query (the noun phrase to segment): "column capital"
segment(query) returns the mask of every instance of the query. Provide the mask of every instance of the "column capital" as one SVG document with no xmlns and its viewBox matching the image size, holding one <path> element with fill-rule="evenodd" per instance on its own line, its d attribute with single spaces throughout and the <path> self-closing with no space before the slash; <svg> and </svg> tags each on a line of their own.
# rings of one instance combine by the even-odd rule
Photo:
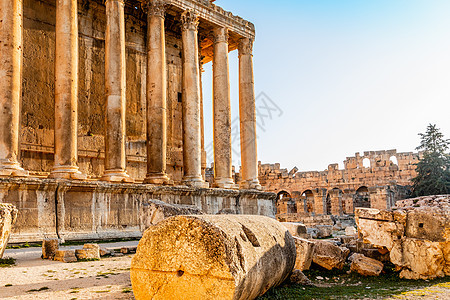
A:
<svg viewBox="0 0 450 300">
<path fill-rule="evenodd" d="M 224 27 L 215 27 L 211 32 L 211 38 L 214 44 L 222 42 L 228 43 L 229 36 L 228 31 L 228 29 Z"/>
<path fill-rule="evenodd" d="M 248 38 L 241 38 L 239 41 L 238 47 L 239 55 L 252 55 L 253 49 L 253 40 Z"/>
<path fill-rule="evenodd" d="M 192 30 L 197 31 L 199 23 L 199 19 L 197 14 L 196 14 L 194 10 L 187 10 L 183 12 L 181 16 L 182 30 Z"/>
<path fill-rule="evenodd" d="M 103 0 L 103 4 L 105 4 L 105 5 L 109 2 L 118 2 L 123 5 L 124 5 L 124 0 Z"/>
<path fill-rule="evenodd" d="M 165 17 L 165 11 L 167 3 L 163 0 L 148 0 L 142 4 L 142 8 L 147 15 L 150 16 L 155 16 L 163 18 Z"/>
</svg>

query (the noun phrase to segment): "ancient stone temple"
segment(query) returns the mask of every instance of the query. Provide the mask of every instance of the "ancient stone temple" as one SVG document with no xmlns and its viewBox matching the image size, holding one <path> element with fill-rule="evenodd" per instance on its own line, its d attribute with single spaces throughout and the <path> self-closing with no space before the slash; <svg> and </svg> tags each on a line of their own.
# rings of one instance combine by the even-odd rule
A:
<svg viewBox="0 0 450 300">
<path fill-rule="evenodd" d="M 105 1 L 73 0 L 0 0 L 0 202 L 13 202 L 19 210 L 16 236 L 61 235 L 68 231 L 79 237 L 99 235 L 100 230 L 113 235 L 128 230 L 138 235 L 140 206 L 145 199 L 154 197 L 170 202 L 197 205 L 207 212 L 216 213 L 223 209 L 231 209 L 237 212 L 273 215 L 273 195 L 260 192 L 256 147 L 256 124 L 252 53 L 255 29 L 253 24 L 224 10 L 208 0 L 152 0 L 136 1 L 109 0 Z M 230 87 L 228 52 L 239 51 L 239 103 L 242 173 L 240 182 L 235 182 L 232 177 Z M 211 187 L 205 182 L 206 154 L 204 148 L 204 131 L 202 85 L 202 64 L 213 63 L 214 180 Z"/>
</svg>

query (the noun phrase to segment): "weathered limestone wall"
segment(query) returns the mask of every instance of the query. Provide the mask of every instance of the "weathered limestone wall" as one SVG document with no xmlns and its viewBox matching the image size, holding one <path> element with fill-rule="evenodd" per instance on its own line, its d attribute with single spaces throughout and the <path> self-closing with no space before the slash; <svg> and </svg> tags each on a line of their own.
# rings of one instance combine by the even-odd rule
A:
<svg viewBox="0 0 450 300">
<path fill-rule="evenodd" d="M 54 94 L 55 26 L 55 1 L 47 0 L 24 0 L 24 32 L 23 89 L 21 135 L 21 162 L 24 168 L 36 174 L 49 172 L 53 166 Z M 80 171 L 92 177 L 100 177 L 103 173 L 104 150 L 105 114 L 105 37 L 106 21 L 105 6 L 99 1 L 79 1 L 78 11 L 79 29 L 79 43 L 78 142 Z M 146 173 L 146 34 L 146 19 L 141 10 L 134 9 L 127 5 L 125 9 L 126 45 L 126 102 L 127 170 L 131 177 L 138 180 L 144 180 Z M 182 46 L 178 28 L 169 24 L 174 21 L 168 18 L 166 26 L 166 57 L 168 76 L 167 108 L 168 172 L 175 182 L 181 181 L 182 169 L 182 137 L 181 114 L 182 73 L 181 50 Z"/>
<path fill-rule="evenodd" d="M 0 179 L 0 203 L 10 203 L 16 206 L 19 211 L 18 217 L 11 237 L 10 242 L 40 241 L 45 238 L 54 238 L 59 237 L 67 240 L 82 239 L 93 239 L 131 237 L 140 237 L 145 228 L 144 223 L 140 218 L 142 206 L 148 200 L 160 200 L 168 203 L 194 205 L 198 207 L 207 214 L 216 214 L 222 211 L 232 212 L 238 214 L 251 214 L 275 217 L 275 195 L 271 193 L 216 189 L 197 189 L 185 187 L 168 187 L 131 184 L 111 184 L 103 182 L 84 182 L 62 181 L 50 179 L 41 180 L 37 179 Z"/>
<path fill-rule="evenodd" d="M 344 163 L 345 168 L 341 171 L 337 164 L 332 164 L 324 171 L 298 172 L 297 167 L 291 170 L 281 169 L 280 164 L 259 164 L 259 179 L 266 191 L 274 192 L 286 200 L 278 203 L 279 213 L 284 214 L 288 213 L 325 214 L 339 215 L 346 213 L 353 213 L 355 206 L 383 209 L 392 207 L 397 200 L 404 199 L 408 192 L 408 188 L 411 184 L 411 179 L 416 176 L 415 168 L 421 153 L 398 153 L 395 149 L 385 151 L 368 151 L 361 155 L 357 152 L 354 157 L 347 157 Z"/>
</svg>

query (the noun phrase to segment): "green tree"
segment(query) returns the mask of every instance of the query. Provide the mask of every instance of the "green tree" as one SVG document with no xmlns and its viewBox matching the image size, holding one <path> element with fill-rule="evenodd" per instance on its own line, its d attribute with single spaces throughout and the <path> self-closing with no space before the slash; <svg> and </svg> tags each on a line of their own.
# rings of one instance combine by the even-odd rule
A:
<svg viewBox="0 0 450 300">
<path fill-rule="evenodd" d="M 447 151 L 450 145 L 450 140 L 445 138 L 436 125 L 429 124 L 425 133 L 419 133 L 421 140 L 420 145 L 415 149 L 418 150 L 423 151 L 423 156 L 417 164 L 417 176 L 412 179 L 413 183 L 413 191 L 412 196 L 415 197 L 431 195 L 448 194 L 450 193 L 450 155 Z"/>
</svg>

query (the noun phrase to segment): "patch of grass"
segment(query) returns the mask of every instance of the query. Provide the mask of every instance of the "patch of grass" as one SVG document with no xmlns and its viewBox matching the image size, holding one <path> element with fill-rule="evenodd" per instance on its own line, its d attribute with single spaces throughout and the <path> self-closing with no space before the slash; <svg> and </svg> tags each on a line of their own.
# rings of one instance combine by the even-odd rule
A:
<svg viewBox="0 0 450 300">
<path fill-rule="evenodd" d="M 16 259 L 9 257 L 4 258 L 0 259 L 0 268 L 9 267 L 13 266 L 14 264 L 15 266 Z"/>
<path fill-rule="evenodd" d="M 141 239 L 139 238 L 123 238 L 119 239 L 111 239 L 97 240 L 93 240 L 85 241 L 87 240 L 79 241 L 68 241 L 64 243 L 61 244 L 61 246 L 74 246 L 83 245 L 87 243 L 94 243 L 99 244 L 110 243 L 121 242 L 134 241 L 138 241 Z"/>
<path fill-rule="evenodd" d="M 8 245 L 6 249 L 19 249 L 23 248 L 38 247 L 42 247 L 42 243 L 30 243 L 27 242 L 19 244 Z"/>
<path fill-rule="evenodd" d="M 122 293 L 132 293 L 132 288 L 123 288 L 122 291 Z"/>
<path fill-rule="evenodd" d="M 95 291 L 95 293 L 108 293 L 111 291 L 109 290 L 102 290 L 98 291 Z"/>
<path fill-rule="evenodd" d="M 99 261 L 99 259 L 95 258 L 85 258 L 81 259 L 78 259 L 78 262 L 88 262 L 95 261 Z"/>
<path fill-rule="evenodd" d="M 46 290 L 50 290 L 49 289 L 48 287 L 42 287 L 38 289 L 31 289 L 25 292 L 28 292 L 26 293 L 31 292 L 38 292 Z"/>
<path fill-rule="evenodd" d="M 410 280 L 400 279 L 396 273 L 385 273 L 377 277 L 365 277 L 354 274 L 347 274 L 344 272 L 325 272 L 322 270 L 310 270 L 303 273 L 315 284 L 311 286 L 285 284 L 275 289 L 269 290 L 266 294 L 258 298 L 258 300 L 287 299 L 349 299 L 375 299 L 393 296 L 416 289 L 427 287 L 441 283 L 445 284 L 450 281 L 450 277 L 443 278 L 432 280 Z M 317 279 L 317 277 L 322 278 L 324 279 Z"/>
<path fill-rule="evenodd" d="M 5 287 L 10 287 L 14 285 L 11 284 L 6 284 Z"/>
</svg>

